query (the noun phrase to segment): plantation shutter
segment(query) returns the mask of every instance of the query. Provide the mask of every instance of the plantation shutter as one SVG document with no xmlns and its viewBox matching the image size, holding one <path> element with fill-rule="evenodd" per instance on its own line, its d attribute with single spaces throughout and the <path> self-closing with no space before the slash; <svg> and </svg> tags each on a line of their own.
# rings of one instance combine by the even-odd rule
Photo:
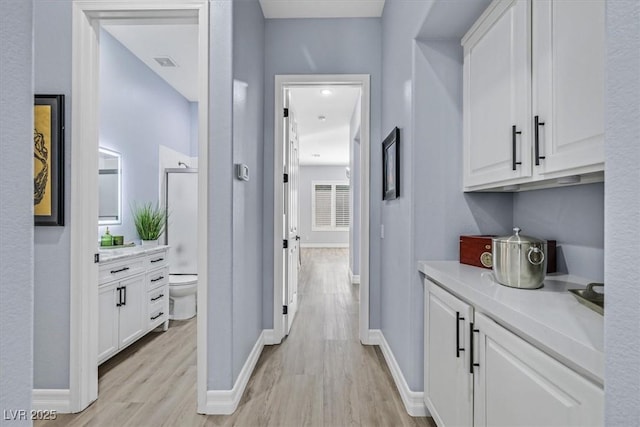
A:
<svg viewBox="0 0 640 427">
<path fill-rule="evenodd" d="M 315 205 L 314 212 L 315 226 L 321 228 L 331 228 L 332 224 L 332 185 L 326 184 L 315 184 L 314 189 L 314 199 Z"/>
<path fill-rule="evenodd" d="M 349 226 L 350 197 L 349 185 L 335 185 L 335 227 L 340 228 L 348 228 Z"/>
</svg>

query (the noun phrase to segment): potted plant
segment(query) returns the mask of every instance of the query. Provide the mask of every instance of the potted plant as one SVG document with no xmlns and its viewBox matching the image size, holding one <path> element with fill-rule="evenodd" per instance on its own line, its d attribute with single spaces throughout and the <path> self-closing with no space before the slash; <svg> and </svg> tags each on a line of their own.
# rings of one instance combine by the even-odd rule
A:
<svg viewBox="0 0 640 427">
<path fill-rule="evenodd" d="M 158 240 L 164 231 L 166 224 L 167 214 L 156 204 L 155 208 L 150 202 L 139 205 L 134 205 L 132 208 L 134 223 L 138 234 L 142 242 L 142 246 L 153 246 L 158 245 Z"/>
</svg>

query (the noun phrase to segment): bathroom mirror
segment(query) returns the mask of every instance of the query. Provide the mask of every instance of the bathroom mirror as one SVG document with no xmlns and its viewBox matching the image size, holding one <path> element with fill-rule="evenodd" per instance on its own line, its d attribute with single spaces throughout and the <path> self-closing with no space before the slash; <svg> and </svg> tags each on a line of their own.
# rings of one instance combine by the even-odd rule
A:
<svg viewBox="0 0 640 427">
<path fill-rule="evenodd" d="M 122 224 L 122 206 L 121 177 L 122 173 L 120 153 L 115 152 L 104 148 L 99 148 L 99 225 Z"/>
</svg>

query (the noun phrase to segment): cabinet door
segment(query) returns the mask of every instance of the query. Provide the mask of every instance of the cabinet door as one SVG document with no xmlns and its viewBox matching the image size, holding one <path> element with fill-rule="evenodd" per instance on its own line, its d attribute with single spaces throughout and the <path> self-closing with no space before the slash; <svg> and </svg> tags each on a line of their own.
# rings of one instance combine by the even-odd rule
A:
<svg viewBox="0 0 640 427">
<path fill-rule="evenodd" d="M 464 69 L 464 184 L 465 188 L 531 176 L 530 123 L 530 6 L 526 0 L 496 2 L 485 20 L 479 20 L 476 28 L 462 40 L 465 48 Z"/>
<path fill-rule="evenodd" d="M 474 383 L 474 426 L 583 426 L 602 425 L 604 421 L 603 409 L 604 399 L 603 389 L 593 384 L 572 370 L 481 314 L 475 313 L 475 329 L 479 330 L 473 338 L 478 345 L 474 357 L 475 362 L 480 365 L 475 368 Z"/>
<path fill-rule="evenodd" d="M 114 284 L 100 287 L 99 290 L 98 304 L 99 312 L 98 324 L 99 328 L 98 333 L 98 363 L 101 363 L 113 354 L 118 350 L 118 325 L 119 307 L 117 307 L 118 301 L 118 282 Z"/>
<path fill-rule="evenodd" d="M 147 293 L 146 286 L 145 275 L 139 275 L 121 282 L 120 285 L 123 289 L 123 305 L 120 306 L 119 331 L 119 343 L 121 349 L 133 342 L 147 331 L 148 322 L 146 322 L 146 315 L 147 303 L 146 299 Z"/>
<path fill-rule="evenodd" d="M 469 357 L 470 320 L 473 313 L 472 308 L 427 279 L 425 290 L 425 340 L 424 344 L 425 364 L 425 403 L 439 426 L 470 426 L 472 421 L 472 376 L 470 372 Z"/>
<path fill-rule="evenodd" d="M 599 165 L 598 170 L 603 170 L 604 154 L 604 84 L 605 0 L 533 1 L 533 115 L 539 117 L 538 136 L 539 156 L 545 157 L 534 163 L 538 173 L 551 173 L 581 167 Z"/>
</svg>

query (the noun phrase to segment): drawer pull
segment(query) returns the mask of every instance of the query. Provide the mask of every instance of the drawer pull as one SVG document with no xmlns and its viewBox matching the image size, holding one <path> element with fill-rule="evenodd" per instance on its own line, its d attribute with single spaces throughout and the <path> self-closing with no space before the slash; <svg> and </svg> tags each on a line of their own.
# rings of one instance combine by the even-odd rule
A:
<svg viewBox="0 0 640 427">
<path fill-rule="evenodd" d="M 164 258 L 156 258 L 158 259 L 150 260 L 151 264 L 152 263 L 160 262 L 164 260 Z"/>
<path fill-rule="evenodd" d="M 123 267 L 123 268 L 116 270 L 111 270 L 110 272 L 111 274 L 115 274 L 126 271 L 130 269 L 129 267 Z"/>
<path fill-rule="evenodd" d="M 150 320 L 155 320 L 160 317 L 163 316 L 164 313 L 163 312 L 159 312 L 159 314 L 157 314 L 157 315 L 150 318 Z"/>
<path fill-rule="evenodd" d="M 151 282 L 156 282 L 160 280 L 164 279 L 164 276 L 160 276 L 154 279 L 151 279 Z"/>
<path fill-rule="evenodd" d="M 159 294 L 157 297 L 151 298 L 151 301 L 155 301 L 162 298 L 165 295 L 163 294 Z"/>
</svg>

